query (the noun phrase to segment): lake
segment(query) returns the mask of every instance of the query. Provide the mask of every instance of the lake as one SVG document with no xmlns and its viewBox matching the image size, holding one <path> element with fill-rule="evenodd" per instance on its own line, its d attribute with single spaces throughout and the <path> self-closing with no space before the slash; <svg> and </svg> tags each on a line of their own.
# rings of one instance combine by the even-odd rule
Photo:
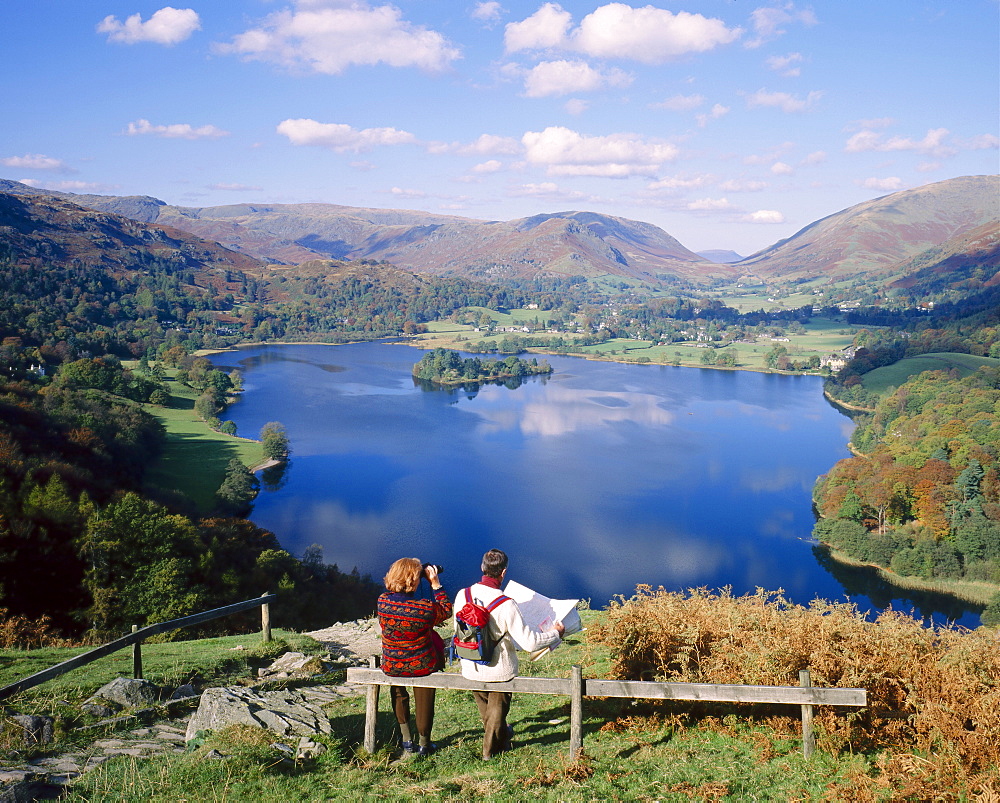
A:
<svg viewBox="0 0 1000 803">
<path fill-rule="evenodd" d="M 420 387 L 410 373 L 423 350 L 385 342 L 336 346 L 282 345 L 254 347 L 211 357 L 216 366 L 241 370 L 246 392 L 227 412 L 243 436 L 256 437 L 265 422 L 280 421 L 289 433 L 293 457 L 280 479 L 265 484 L 249 518 L 275 533 L 284 548 L 299 556 L 314 543 L 322 546 L 324 561 L 380 579 L 392 561 L 405 555 L 444 565 L 443 584 L 450 592 L 479 578 L 479 558 L 493 546 L 510 554 L 509 577 L 554 598 L 588 598 L 597 609 L 618 595 L 630 596 L 640 582 L 675 590 L 731 586 L 735 594 L 782 589 L 789 600 L 804 605 L 817 597 L 851 602 L 872 613 L 889 606 L 938 623 L 949 619 L 972 628 L 980 623 L 977 612 L 945 597 L 904 592 L 881 582 L 872 572 L 834 564 L 812 540 L 811 490 L 816 478 L 848 453 L 852 421 L 824 399 L 820 377 L 590 361 L 550 355 L 551 377 L 531 377 L 518 387 L 487 385 L 466 390 Z"/>
</svg>

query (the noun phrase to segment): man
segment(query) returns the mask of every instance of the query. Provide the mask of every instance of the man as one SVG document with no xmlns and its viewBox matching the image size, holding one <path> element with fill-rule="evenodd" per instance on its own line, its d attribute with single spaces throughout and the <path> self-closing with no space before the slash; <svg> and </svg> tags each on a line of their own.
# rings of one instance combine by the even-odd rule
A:
<svg viewBox="0 0 1000 803">
<path fill-rule="evenodd" d="M 515 601 L 508 599 L 492 610 L 488 627 L 496 645 L 491 661 L 487 664 L 480 664 L 468 659 L 461 659 L 462 676 L 468 679 L 489 682 L 507 682 L 518 674 L 518 658 L 515 643 L 529 652 L 559 643 L 565 630 L 561 622 L 556 622 L 552 630 L 543 632 L 527 626 Z M 477 704 L 484 727 L 483 759 L 487 760 L 510 749 L 513 730 L 506 722 L 513 694 L 501 691 L 491 692 L 474 691 L 473 695 Z M 481 566 L 482 580 L 469 588 L 472 600 L 486 607 L 502 594 L 501 588 L 508 566 L 508 556 L 500 549 L 491 549 L 484 555 Z M 456 593 L 454 609 L 457 613 L 465 603 L 466 595 L 464 589 Z"/>
</svg>

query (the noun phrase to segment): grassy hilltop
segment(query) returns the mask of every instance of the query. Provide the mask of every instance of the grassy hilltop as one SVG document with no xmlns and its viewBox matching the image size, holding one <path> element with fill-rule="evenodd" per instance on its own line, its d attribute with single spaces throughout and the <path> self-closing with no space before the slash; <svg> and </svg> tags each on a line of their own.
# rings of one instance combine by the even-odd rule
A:
<svg viewBox="0 0 1000 803">
<path fill-rule="evenodd" d="M 863 710 L 817 708 L 818 751 L 808 762 L 801 754 L 798 707 L 586 699 L 584 706 L 584 752 L 575 761 L 568 758 L 569 700 L 553 696 L 516 695 L 511 715 L 517 749 L 493 762 L 481 762 L 481 727 L 469 693 L 438 691 L 434 737 L 441 749 L 430 760 L 398 762 L 390 745 L 397 736 L 383 694 L 374 756 L 361 751 L 365 698 L 344 698 L 327 706 L 334 733 L 321 738 L 331 749 L 317 759 L 297 764 L 281 763 L 272 734 L 243 727 L 214 734 L 184 755 L 149 759 L 119 757 L 86 774 L 72 789 L 72 800 L 409 800 L 426 797 L 442 800 L 974 800 L 990 800 L 1000 789 L 1000 652 L 990 631 L 927 630 L 908 617 L 891 614 L 869 623 L 849 605 L 796 606 L 767 591 L 738 598 L 702 590 L 676 594 L 640 587 L 636 598 L 612 604 L 607 612 L 583 611 L 585 629 L 539 663 L 522 663 L 522 674 L 567 677 L 573 664 L 582 665 L 584 677 L 651 677 L 692 682 L 797 685 L 797 669 L 809 667 L 815 686 L 866 687 L 870 706 Z M 159 683 L 192 672 L 218 683 L 246 683 L 247 657 L 260 659 L 285 647 L 230 652 L 233 639 L 148 645 L 149 678 Z M 113 673 L 98 663 L 73 690 L 70 680 L 33 700 L 39 710 L 57 699 L 81 697 Z M 343 671 L 316 678 L 319 683 L 342 682 Z M 281 635 L 301 650 L 308 640 L 286 633 Z M 255 636 L 242 636 L 238 643 L 253 647 Z M 207 760 L 213 749 L 225 758 Z"/>
</svg>

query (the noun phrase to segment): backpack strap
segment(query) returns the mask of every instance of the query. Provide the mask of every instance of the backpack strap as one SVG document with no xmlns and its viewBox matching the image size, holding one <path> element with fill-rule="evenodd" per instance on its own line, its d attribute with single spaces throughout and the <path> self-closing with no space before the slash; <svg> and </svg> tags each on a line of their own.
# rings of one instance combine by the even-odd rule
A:
<svg viewBox="0 0 1000 803">
<path fill-rule="evenodd" d="M 500 595 L 491 602 L 487 607 L 487 611 L 492 612 L 497 607 L 504 602 L 509 600 L 510 598 L 504 595 Z"/>
<path fill-rule="evenodd" d="M 466 603 L 471 605 L 473 602 L 471 595 L 471 591 L 469 587 L 466 587 L 464 590 L 466 599 Z"/>
</svg>

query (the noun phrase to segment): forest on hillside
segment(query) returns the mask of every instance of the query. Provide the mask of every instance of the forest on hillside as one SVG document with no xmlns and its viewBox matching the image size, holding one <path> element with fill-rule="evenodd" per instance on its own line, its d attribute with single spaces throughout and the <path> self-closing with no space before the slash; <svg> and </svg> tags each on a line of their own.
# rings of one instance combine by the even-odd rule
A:
<svg viewBox="0 0 1000 803">
<path fill-rule="evenodd" d="M 936 318 L 933 325 L 922 324 L 899 330 L 872 330 L 858 333 L 855 357 L 827 384 L 827 393 L 834 398 L 868 408 L 851 439 L 856 456 L 840 461 L 815 485 L 814 498 L 820 518 L 815 529 L 815 537 L 854 559 L 880 566 L 902 577 L 981 581 L 1000 586 L 1000 367 L 985 365 L 964 376 L 956 369 L 921 372 L 883 393 L 864 388 L 863 377 L 871 371 L 909 357 L 938 352 L 1000 357 L 1000 310 L 972 308 L 968 316 L 951 309 Z M 996 594 L 984 615 L 984 623 L 1000 624 L 1000 596 Z"/>
<path fill-rule="evenodd" d="M 620 336 L 671 342 L 696 325 L 717 349 L 736 339 L 764 336 L 807 320 L 813 309 L 740 313 L 711 298 L 676 296 L 648 299 L 625 287 L 617 297 L 601 296 L 577 277 L 547 278 L 505 285 L 454 278 L 419 277 L 373 261 L 245 270 L 238 264 L 203 263 L 189 252 L 101 247 L 108 234 L 94 229 L 95 258 L 68 257 L 58 244 L 12 239 L 0 245 L 0 464 L 0 608 L 30 621 L 49 614 L 54 631 L 72 635 L 115 631 L 277 589 L 288 598 L 278 609 L 297 627 L 370 612 L 378 585 L 325 564 L 315 551 L 295 559 L 277 546 L 276 538 L 234 514 L 246 511 L 246 497 L 236 492 L 229 510 L 202 520 L 181 499 L 150 495 L 142 476 L 162 445 L 163 431 L 141 405 L 169 403 L 161 366 L 174 366 L 200 395 L 195 408 L 212 426 L 224 427 L 217 417 L 234 380 L 193 359 L 197 349 L 268 340 L 348 341 L 412 334 L 432 321 L 533 306 L 541 326 L 554 322 L 566 328 L 563 349 Z M 929 312 L 856 311 L 871 318 L 874 327 L 859 334 L 854 358 L 827 387 L 831 396 L 875 412 L 858 430 L 856 445 L 865 455 L 837 465 L 817 487 L 818 536 L 857 558 L 926 577 L 945 576 L 999 582 L 996 376 L 915 378 L 884 400 L 864 389 L 862 375 L 906 356 L 937 350 L 995 357 L 998 351 L 997 290 L 990 290 Z M 535 344 L 530 332 L 501 340 L 502 350 L 518 353 Z M 774 369 L 814 370 L 774 351 Z M 129 371 L 120 362 L 139 359 L 140 369 Z"/>
</svg>

